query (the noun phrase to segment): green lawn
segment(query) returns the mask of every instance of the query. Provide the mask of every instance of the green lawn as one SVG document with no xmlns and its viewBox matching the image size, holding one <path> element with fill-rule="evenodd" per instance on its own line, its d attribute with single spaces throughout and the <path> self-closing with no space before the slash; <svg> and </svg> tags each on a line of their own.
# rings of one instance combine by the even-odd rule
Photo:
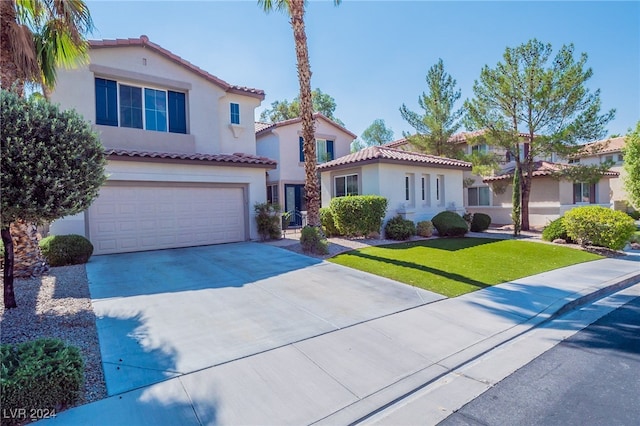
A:
<svg viewBox="0 0 640 426">
<path fill-rule="evenodd" d="M 396 280 L 450 297 L 454 297 L 489 286 L 566 266 L 602 258 L 603 257 L 583 251 L 562 246 L 514 240 L 502 240 L 475 238 L 453 238 L 428 240 L 365 248 L 345 253 L 328 260 L 332 262 Z"/>
</svg>

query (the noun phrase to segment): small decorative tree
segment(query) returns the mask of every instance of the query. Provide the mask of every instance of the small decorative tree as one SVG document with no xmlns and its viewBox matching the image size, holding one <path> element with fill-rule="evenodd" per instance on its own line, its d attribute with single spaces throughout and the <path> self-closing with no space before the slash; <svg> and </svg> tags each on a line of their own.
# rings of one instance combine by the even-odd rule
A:
<svg viewBox="0 0 640 426">
<path fill-rule="evenodd" d="M 7 309 L 16 307 L 13 285 L 13 243 L 10 228 L 11 223 L 19 220 L 38 223 L 52 220 L 84 211 L 97 196 L 100 187 L 106 179 L 104 169 L 106 163 L 103 148 L 97 135 L 76 111 L 63 111 L 45 100 L 36 98 L 24 99 L 3 89 L 0 94 L 1 118 L 0 128 L 1 140 L 1 208 L 0 223 L 2 239 L 5 247 L 4 262 L 4 304 Z"/>
</svg>

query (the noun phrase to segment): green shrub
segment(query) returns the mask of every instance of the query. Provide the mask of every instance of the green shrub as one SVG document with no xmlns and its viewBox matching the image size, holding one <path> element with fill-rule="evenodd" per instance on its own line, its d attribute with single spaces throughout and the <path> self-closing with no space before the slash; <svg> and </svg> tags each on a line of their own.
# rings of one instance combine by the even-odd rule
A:
<svg viewBox="0 0 640 426">
<path fill-rule="evenodd" d="M 322 230 L 327 237 L 336 236 L 341 235 L 335 225 L 333 213 L 330 207 L 320 208 L 319 214 L 320 212 L 320 219 Z"/>
<path fill-rule="evenodd" d="M 421 221 L 417 223 L 416 228 L 416 234 L 422 237 L 430 237 L 433 235 L 433 231 L 434 227 L 431 221 L 425 220 L 426 221 Z"/>
<path fill-rule="evenodd" d="M 21 408 L 25 408 L 25 415 L 40 410 L 55 412 L 77 401 L 80 395 L 83 383 L 83 363 L 79 350 L 71 346 L 67 346 L 61 341 L 57 339 L 40 339 L 16 345 L 6 344 L 0 345 L 0 395 L 2 408 L 4 413 Z M 22 423 L 29 418 L 17 418 L 9 419 L 3 416 L 3 424 L 17 424 Z"/>
<path fill-rule="evenodd" d="M 0 258 L 3 258 L 4 256 L 4 245 L 1 239 L 0 242 Z"/>
<path fill-rule="evenodd" d="M 402 218 L 402 216 L 398 215 L 387 221 L 384 229 L 386 238 L 396 240 L 406 240 L 410 238 L 416 234 L 416 227 L 413 221 Z"/>
<path fill-rule="evenodd" d="M 450 211 L 442 211 L 432 218 L 432 222 L 439 235 L 443 237 L 450 236 L 455 237 L 460 236 L 464 236 L 468 231 L 467 223 L 461 216 L 454 212 Z"/>
<path fill-rule="evenodd" d="M 268 239 L 279 239 L 281 236 L 281 222 L 280 215 L 281 208 L 278 204 L 264 203 L 255 203 L 254 208 L 258 232 L 263 242 Z"/>
<path fill-rule="evenodd" d="M 353 236 L 366 236 L 375 233 L 379 233 L 382 226 L 382 222 L 386 214 L 387 204 L 386 198 L 374 195 L 365 195 L 361 196 L 355 196 L 337 197 L 332 199 L 330 205 L 333 215 L 335 226 L 340 235 Z"/>
<path fill-rule="evenodd" d="M 489 215 L 482 213 L 474 213 L 471 221 L 470 230 L 473 232 L 482 232 L 488 229 L 491 223 L 491 218 Z"/>
<path fill-rule="evenodd" d="M 302 229 L 301 234 L 300 243 L 304 252 L 307 253 L 312 253 L 319 254 L 323 255 L 328 253 L 328 243 L 326 239 L 322 233 L 319 227 L 306 226 Z"/>
<path fill-rule="evenodd" d="M 636 220 L 640 220 L 640 211 L 634 210 L 631 210 L 627 211 L 627 213 L 632 219 Z"/>
<path fill-rule="evenodd" d="M 543 230 L 542 235 L 542 239 L 546 241 L 553 241 L 557 239 L 562 239 L 568 242 L 573 242 L 569 236 L 568 236 L 563 217 L 554 220 L 547 225 Z"/>
<path fill-rule="evenodd" d="M 626 214 L 622 212 L 613 210 L 600 206 L 585 206 L 572 209 L 565 213 L 564 218 L 564 222 L 568 236 L 582 245 L 592 245 L 606 247 L 616 250 L 622 249 L 634 233 L 636 229 L 634 220 Z"/>
<path fill-rule="evenodd" d="M 50 266 L 61 266 L 87 263 L 93 252 L 93 246 L 89 240 L 82 236 L 78 235 L 52 235 L 42 239 L 39 243 L 42 252 Z"/>
</svg>

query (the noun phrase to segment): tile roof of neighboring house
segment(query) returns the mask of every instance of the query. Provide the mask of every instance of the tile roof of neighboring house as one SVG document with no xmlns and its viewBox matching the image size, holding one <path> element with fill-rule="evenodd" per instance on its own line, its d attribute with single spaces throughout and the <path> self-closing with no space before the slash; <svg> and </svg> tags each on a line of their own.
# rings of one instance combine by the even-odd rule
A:
<svg viewBox="0 0 640 426">
<path fill-rule="evenodd" d="M 138 38 L 108 40 L 89 40 L 89 45 L 91 49 L 129 46 L 139 46 L 151 49 L 157 53 L 199 75 L 209 81 L 219 86 L 228 92 L 236 93 L 254 97 L 259 99 L 264 100 L 265 94 L 263 90 L 233 85 L 232 85 L 189 62 L 158 45 L 150 41 L 146 35 L 142 35 Z"/>
<path fill-rule="evenodd" d="M 324 170 L 342 166 L 363 163 L 383 162 L 392 163 L 416 163 L 446 168 L 454 168 L 471 169 L 472 165 L 468 162 L 442 157 L 395 149 L 382 146 L 373 146 L 322 164 L 318 165 L 318 169 Z"/>
<path fill-rule="evenodd" d="M 301 122 L 302 120 L 299 116 L 294 118 L 274 123 L 265 123 L 259 122 L 255 123 L 256 131 L 256 137 L 266 133 L 272 129 L 284 126 Z M 324 115 L 317 112 L 313 114 L 314 119 L 323 119 L 341 130 L 349 135 L 355 139 L 357 136 L 343 126 L 330 119 Z"/>
<path fill-rule="evenodd" d="M 616 137 L 597 141 L 585 144 L 575 156 L 576 157 L 580 157 L 604 154 L 608 153 L 617 152 L 621 152 L 625 144 L 625 137 Z"/>
<path fill-rule="evenodd" d="M 538 161 L 533 164 L 533 170 L 532 175 L 533 177 L 546 176 L 551 176 L 558 172 L 568 168 L 575 167 L 574 165 L 562 163 L 556 163 L 544 161 Z M 515 166 L 511 166 L 504 169 L 498 175 L 484 178 L 483 183 L 491 182 L 509 179 L 513 179 L 513 173 Z M 603 176 L 614 177 L 618 177 L 620 173 L 613 171 L 606 171 Z"/>
<path fill-rule="evenodd" d="M 257 133 L 265 129 L 275 126 L 275 123 L 257 122 L 255 122 L 255 133 Z"/>
<path fill-rule="evenodd" d="M 269 168 L 275 168 L 278 163 L 274 160 L 264 157 L 241 153 L 227 154 L 195 154 L 175 153 L 159 152 L 141 151 L 118 149 L 106 149 L 105 154 L 110 157 L 119 157 L 122 159 L 143 159 L 191 161 L 200 162 L 225 163 L 222 165 L 257 166 Z"/>
<path fill-rule="evenodd" d="M 471 138 L 475 137 L 480 136 L 488 131 L 485 129 L 481 130 L 467 132 L 461 132 L 454 134 L 450 137 L 448 141 L 452 143 L 465 143 Z M 398 148 L 409 144 L 410 142 L 405 138 L 401 138 L 401 139 L 394 141 L 388 143 L 382 146 L 392 148 Z M 519 133 L 519 137 L 528 137 L 529 135 L 525 133 Z"/>
</svg>

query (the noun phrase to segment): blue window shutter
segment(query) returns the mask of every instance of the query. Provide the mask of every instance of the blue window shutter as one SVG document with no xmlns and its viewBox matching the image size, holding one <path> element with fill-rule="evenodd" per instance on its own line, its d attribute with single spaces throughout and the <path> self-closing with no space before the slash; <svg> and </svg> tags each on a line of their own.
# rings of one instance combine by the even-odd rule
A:
<svg viewBox="0 0 640 426">
<path fill-rule="evenodd" d="M 327 139 L 326 144 L 327 160 L 325 161 L 330 161 L 334 159 L 335 159 L 334 154 L 334 141 L 328 140 Z"/>
<path fill-rule="evenodd" d="M 300 162 L 304 162 L 304 142 L 303 137 L 299 137 L 299 160 Z"/>
<path fill-rule="evenodd" d="M 187 134 L 186 123 L 186 98 L 184 93 L 168 91 L 169 132 Z"/>
<path fill-rule="evenodd" d="M 96 124 L 114 126 L 118 126 L 117 107 L 117 85 L 116 81 L 99 78 L 95 78 L 96 119 Z"/>
</svg>

